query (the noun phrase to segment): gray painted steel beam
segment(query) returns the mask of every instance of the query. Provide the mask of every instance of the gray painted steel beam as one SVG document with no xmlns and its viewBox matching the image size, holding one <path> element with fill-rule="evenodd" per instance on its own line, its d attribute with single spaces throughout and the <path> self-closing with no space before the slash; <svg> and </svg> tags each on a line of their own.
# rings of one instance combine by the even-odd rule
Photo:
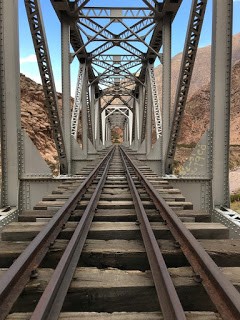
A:
<svg viewBox="0 0 240 320">
<path fill-rule="evenodd" d="M 213 202 L 214 206 L 225 206 L 229 207 L 229 141 L 230 119 L 230 100 L 231 68 L 232 38 L 232 15 L 233 5 L 232 0 L 213 0 L 213 25 L 212 48 L 212 59 L 211 82 L 211 129 L 213 133 L 213 142 L 212 165 L 213 179 L 212 183 L 213 193 Z"/>
<path fill-rule="evenodd" d="M 186 104 L 195 60 L 199 41 L 204 17 L 206 7 L 207 3 L 207 0 L 193 0 L 185 43 L 180 72 L 176 93 L 176 96 L 174 106 L 174 113 L 171 126 L 171 130 L 169 140 L 167 154 L 165 161 L 165 167 L 166 173 L 171 173 L 174 157 L 176 151 L 177 141 L 179 134 Z"/>
<path fill-rule="evenodd" d="M 147 154 L 150 153 L 152 146 L 152 118 L 153 114 L 152 109 L 152 98 L 151 87 L 151 83 L 149 73 L 146 79 L 147 81 L 147 102 L 146 121 L 145 137 L 146 141 L 146 150 Z"/>
<path fill-rule="evenodd" d="M 14 207 L 18 206 L 19 181 L 18 179 L 21 174 L 22 153 L 18 139 L 18 134 L 20 134 L 21 123 L 20 122 L 20 77 L 19 56 L 18 33 L 18 1 L 14 0 L 1 0 L 0 3 L 0 119 L 1 141 L 2 178 L 1 195 L 1 207 L 9 206 Z"/>
<path fill-rule="evenodd" d="M 86 98 L 86 102 L 87 118 L 87 124 L 88 136 L 89 140 L 93 143 L 93 131 L 92 120 L 91 103 L 89 91 L 89 88 L 87 87 L 85 92 Z"/>
<path fill-rule="evenodd" d="M 63 132 L 65 144 L 67 160 L 68 165 L 67 174 L 71 174 L 71 120 L 71 116 L 70 83 L 70 26 L 68 22 L 63 17 L 61 23 L 61 38 L 62 60 L 62 116 Z"/>
<path fill-rule="evenodd" d="M 141 119 L 142 121 L 141 138 L 141 143 L 143 142 L 146 136 L 147 117 L 148 100 L 149 99 L 148 96 L 148 87 L 146 87 L 143 100 L 143 107 Z"/>
<path fill-rule="evenodd" d="M 67 173 L 68 169 L 68 165 L 64 141 L 58 110 L 58 103 L 52 69 L 44 27 L 40 5 L 39 0 L 25 0 L 25 4 L 26 10 L 34 45 L 34 47 L 38 63 L 43 86 L 43 90 L 45 95 L 47 108 L 50 122 L 52 127 L 54 140 L 55 142 L 60 164 L 60 169 L 61 173 Z"/>
<path fill-rule="evenodd" d="M 162 134 L 162 120 L 160 108 L 160 102 L 158 98 L 158 94 L 156 84 L 154 70 L 154 65 L 150 64 L 148 64 L 149 79 L 150 85 L 151 96 L 152 104 L 153 109 L 155 126 L 156 134 L 157 139 L 159 139 Z"/>
<path fill-rule="evenodd" d="M 78 127 L 79 123 L 80 113 L 82 106 L 82 101 L 83 81 L 84 79 L 86 68 L 85 64 L 80 64 L 79 67 L 78 77 L 77 82 L 75 94 L 74 104 L 73 106 L 71 124 L 71 135 L 76 139 L 77 139 Z"/>
<path fill-rule="evenodd" d="M 88 120 L 87 101 L 87 97 L 86 93 L 88 89 L 88 85 L 87 80 L 88 82 L 87 70 L 86 70 L 82 86 L 83 86 L 82 91 L 83 89 L 82 98 L 82 139 L 82 149 L 85 155 L 86 156 L 88 152 Z"/>
<path fill-rule="evenodd" d="M 165 171 L 165 161 L 168 145 L 169 140 L 170 122 L 171 98 L 171 18 L 170 14 L 165 16 L 163 19 L 163 53 L 162 76 L 162 154 L 162 166 L 163 174 Z"/>
</svg>

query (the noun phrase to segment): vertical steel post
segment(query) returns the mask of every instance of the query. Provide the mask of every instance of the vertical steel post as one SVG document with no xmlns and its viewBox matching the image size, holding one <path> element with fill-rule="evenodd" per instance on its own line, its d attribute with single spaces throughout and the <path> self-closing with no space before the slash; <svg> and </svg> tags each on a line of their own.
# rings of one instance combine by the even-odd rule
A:
<svg viewBox="0 0 240 320">
<path fill-rule="evenodd" d="M 124 126 L 125 128 L 124 127 L 125 136 L 125 142 L 127 143 L 128 140 L 127 135 L 127 124 L 126 121 Z"/>
<path fill-rule="evenodd" d="M 162 165 L 163 175 L 165 172 L 165 163 L 168 145 L 169 140 L 170 128 L 170 120 L 171 98 L 171 15 L 165 15 L 163 19 L 163 62 L 162 71 L 163 69 L 162 76 L 162 149 Z"/>
<path fill-rule="evenodd" d="M 61 38 L 62 60 L 62 115 L 63 133 L 65 144 L 67 158 L 68 168 L 68 174 L 71 174 L 71 105 L 70 107 L 71 102 L 70 98 L 71 94 L 70 89 L 70 25 L 63 16 L 61 22 Z"/>
<path fill-rule="evenodd" d="M 106 126 L 105 124 L 106 132 L 106 143 L 108 143 L 109 139 L 109 134 L 108 125 L 108 121 L 106 121 Z"/>
<path fill-rule="evenodd" d="M 133 137 L 134 149 L 137 150 L 138 150 L 139 144 L 139 108 L 138 101 L 135 97 L 132 106 L 133 104 Z"/>
<path fill-rule="evenodd" d="M 18 206 L 19 179 L 18 178 L 21 173 L 21 151 L 21 145 L 18 139 L 18 132 L 20 133 L 21 124 L 20 121 L 20 73 L 19 60 L 18 17 L 18 1 L 14 0 L 10 0 L 6 1 L 2 0 L 0 2 L 0 87 L 0 112 L 1 144 L 2 174 L 1 206 Z"/>
<path fill-rule="evenodd" d="M 146 130 L 146 138 L 145 136 L 146 142 L 146 152 L 147 154 L 150 153 L 152 146 L 152 98 L 151 89 L 151 85 L 149 77 L 149 71 L 147 74 L 147 84 L 146 82 L 147 90 L 148 99 L 147 106 L 147 111 Z"/>
<path fill-rule="evenodd" d="M 139 96 L 138 100 L 139 116 L 139 140 L 141 144 L 142 127 L 143 119 L 144 102 L 144 89 L 143 85 L 139 85 Z"/>
<path fill-rule="evenodd" d="M 87 70 L 86 70 L 83 82 L 82 95 L 82 146 L 83 152 L 86 156 L 88 153 L 88 125 L 87 108 L 87 98 L 86 96 L 88 88 L 88 79 Z"/>
<path fill-rule="evenodd" d="M 213 25 L 212 48 L 212 61 L 211 84 L 211 129 L 213 133 L 212 167 L 213 179 L 212 183 L 213 193 L 213 202 L 214 206 L 229 206 L 229 144 L 230 110 L 230 95 L 231 73 L 232 34 L 232 15 L 233 5 L 232 0 L 213 0 Z"/>
<path fill-rule="evenodd" d="M 105 128 L 105 132 L 106 144 L 108 143 L 108 124 L 106 120 Z"/>
<path fill-rule="evenodd" d="M 93 140 L 93 144 L 95 148 L 96 146 L 96 141 L 94 137 L 95 137 L 95 88 L 96 87 L 92 86 L 90 88 L 90 105 L 91 111 L 90 109 L 91 114 L 92 128 Z"/>
<path fill-rule="evenodd" d="M 106 128 L 105 130 L 106 124 L 106 110 L 104 109 L 101 114 L 102 120 L 102 140 L 103 146 L 105 146 L 106 134 L 105 136 L 106 132 Z"/>
<path fill-rule="evenodd" d="M 131 110 L 129 110 L 128 126 L 129 134 L 129 144 L 131 147 L 132 143 L 132 136 L 133 120 L 133 114 Z"/>
<path fill-rule="evenodd" d="M 135 143 L 137 150 L 139 146 L 140 136 L 140 115 L 139 104 L 139 100 L 135 99 Z"/>
<path fill-rule="evenodd" d="M 102 145 L 101 138 L 101 119 L 101 100 L 99 97 L 96 101 L 95 106 L 95 130 L 96 146 L 97 150 L 101 149 Z"/>
<path fill-rule="evenodd" d="M 109 123 L 108 125 L 108 140 L 110 144 L 111 142 L 111 127 Z"/>
<path fill-rule="evenodd" d="M 94 138 L 96 146 L 98 145 L 98 139 L 100 138 L 99 135 L 99 99 L 96 99 L 94 106 L 94 114 L 95 112 L 94 119 Z"/>
</svg>

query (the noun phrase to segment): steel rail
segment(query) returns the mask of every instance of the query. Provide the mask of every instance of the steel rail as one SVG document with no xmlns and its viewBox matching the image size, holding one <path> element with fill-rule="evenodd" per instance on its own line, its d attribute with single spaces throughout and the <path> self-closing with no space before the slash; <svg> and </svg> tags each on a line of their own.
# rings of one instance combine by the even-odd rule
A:
<svg viewBox="0 0 240 320">
<path fill-rule="evenodd" d="M 182 306 L 175 288 L 172 281 L 165 262 L 162 254 L 153 231 L 144 208 L 138 192 L 130 173 L 125 158 L 126 156 L 120 148 L 120 152 L 125 171 L 132 196 L 135 208 L 139 223 L 140 230 L 146 251 L 154 282 L 157 293 L 158 298 L 162 313 L 165 320 L 187 320 Z"/>
<path fill-rule="evenodd" d="M 163 219 L 166 222 L 169 229 L 175 239 L 179 244 L 184 254 L 191 265 L 195 273 L 199 276 L 202 283 L 213 303 L 224 320 L 240 320 L 240 294 L 230 281 L 226 278 L 212 259 L 206 252 L 197 240 L 185 226 L 179 218 L 155 189 L 153 186 L 135 165 L 125 151 L 121 148 L 132 167 L 151 198 Z"/>
<path fill-rule="evenodd" d="M 4 320 L 10 311 L 13 305 L 21 293 L 33 273 L 39 265 L 46 254 L 49 248 L 58 236 L 71 214 L 86 191 L 92 183 L 99 171 L 105 164 L 111 155 L 112 148 L 97 166 L 82 183 L 73 194 L 51 219 L 48 223 L 31 242 L 18 258 L 14 262 L 11 266 L 3 275 L 0 279 L 0 320 Z"/>
<path fill-rule="evenodd" d="M 79 259 L 89 231 L 102 190 L 106 180 L 111 160 L 115 149 L 113 148 L 107 161 L 104 171 L 90 200 L 65 250 L 52 276 L 39 301 L 34 311 L 31 316 L 30 320 L 57 320 L 61 311 L 67 292 L 71 282 Z"/>
</svg>

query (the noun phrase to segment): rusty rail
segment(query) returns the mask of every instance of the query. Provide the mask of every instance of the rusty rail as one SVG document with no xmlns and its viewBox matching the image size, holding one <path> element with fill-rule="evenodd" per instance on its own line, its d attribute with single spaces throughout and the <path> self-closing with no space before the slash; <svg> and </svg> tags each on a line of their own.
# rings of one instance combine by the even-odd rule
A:
<svg viewBox="0 0 240 320">
<path fill-rule="evenodd" d="M 88 234 L 101 193 L 103 187 L 105 183 L 110 163 L 112 159 L 114 149 L 113 148 L 107 161 L 104 171 L 90 200 L 64 252 L 52 276 L 39 301 L 30 319 L 33 320 L 57 320 L 74 273 L 79 259 Z"/>
<path fill-rule="evenodd" d="M 162 254 L 144 208 L 138 192 L 130 173 L 125 158 L 126 155 L 123 153 L 122 149 L 120 149 L 122 161 L 124 166 L 130 190 L 132 195 L 135 208 L 139 223 L 140 229 L 142 236 L 154 282 L 157 293 L 158 298 L 162 313 L 165 320 L 186 320 L 186 317 L 177 293 L 170 276 Z"/>
<path fill-rule="evenodd" d="M 52 243 L 53 243 L 64 226 L 68 219 L 80 200 L 99 172 L 106 165 L 113 152 L 112 148 L 97 166 L 82 183 L 74 193 L 58 211 L 43 229 L 39 233 L 5 273 L 0 280 L 0 320 L 4 320 L 10 311 L 13 305 L 19 296 L 32 275 L 43 259 Z"/>
<path fill-rule="evenodd" d="M 165 201 L 155 189 L 153 186 L 135 165 L 125 151 L 121 147 L 121 150 L 133 169 L 152 200 L 176 241 L 178 242 L 184 254 L 191 265 L 195 273 L 199 276 L 202 283 L 212 301 L 223 319 L 228 320 L 240 320 L 240 294 L 232 284 L 223 274 L 215 263 L 195 238 Z"/>
</svg>

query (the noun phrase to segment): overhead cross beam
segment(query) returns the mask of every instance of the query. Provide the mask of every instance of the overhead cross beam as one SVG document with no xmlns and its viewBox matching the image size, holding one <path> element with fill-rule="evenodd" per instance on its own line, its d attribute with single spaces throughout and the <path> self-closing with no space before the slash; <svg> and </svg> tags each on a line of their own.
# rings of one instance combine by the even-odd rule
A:
<svg viewBox="0 0 240 320">
<path fill-rule="evenodd" d="M 145 88 L 147 66 L 149 62 L 153 63 L 157 57 L 161 58 L 160 50 L 162 43 L 162 26 L 164 14 L 171 15 L 172 21 L 179 8 L 182 0 L 177 0 L 173 2 L 169 0 L 160 3 L 156 0 L 139 0 L 139 6 L 134 7 L 130 6 L 122 7 L 121 8 L 113 5 L 101 7 L 96 5 L 90 5 L 94 2 L 84 0 L 74 1 L 65 0 L 60 3 L 56 0 L 51 0 L 60 20 L 63 16 L 71 22 L 71 41 L 74 52 L 72 55 L 72 59 L 76 56 L 81 63 L 86 63 L 86 69 L 88 76 L 86 82 L 89 88 L 94 86 L 95 97 L 106 97 L 113 102 L 116 97 L 120 96 L 124 104 L 131 110 L 131 105 L 127 102 L 129 98 L 136 98 L 139 91 L 139 87 Z M 153 90 L 152 101 L 153 99 L 157 131 L 158 137 L 161 131 L 160 127 L 161 123 L 160 115 L 159 104 L 156 98 L 153 75 L 150 78 Z M 112 24 L 120 24 L 121 31 L 117 34 Z M 88 122 L 90 127 L 91 107 L 89 102 L 88 111 Z M 87 104 L 89 99 L 86 93 L 85 99 Z M 88 133 L 91 141 L 91 127 Z M 120 52 L 116 56 L 116 47 Z M 107 123 L 103 121 L 102 124 Z M 102 109 L 105 110 L 106 106 Z"/>
<path fill-rule="evenodd" d="M 148 19 L 153 17 L 152 9 L 144 7 L 143 8 L 139 7 L 135 8 L 136 7 L 110 7 L 106 8 L 100 7 L 84 7 L 79 14 L 79 18 L 88 16 L 87 17 L 87 19 L 109 19 L 107 18 L 115 19 L 119 18 L 130 19 Z"/>
</svg>

